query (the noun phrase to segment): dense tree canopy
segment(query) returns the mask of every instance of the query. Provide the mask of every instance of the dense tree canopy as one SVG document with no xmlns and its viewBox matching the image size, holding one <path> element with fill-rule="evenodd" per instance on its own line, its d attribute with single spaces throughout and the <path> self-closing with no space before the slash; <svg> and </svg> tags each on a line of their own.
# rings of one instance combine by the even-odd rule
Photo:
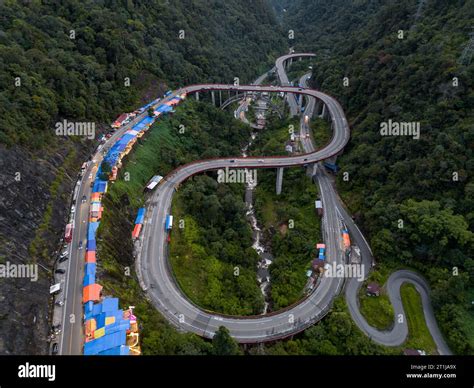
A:
<svg viewBox="0 0 474 388">
<path fill-rule="evenodd" d="M 338 162 L 343 170 L 349 172 L 349 181 L 338 180 L 338 189 L 354 214 L 358 223 L 368 235 L 377 261 L 399 263 L 418 269 L 428 276 L 435 295 L 445 292 L 446 298 L 436 300 L 435 305 L 441 327 L 454 351 L 459 353 L 472 352 L 474 347 L 474 311 L 466 295 L 472 295 L 472 272 L 474 212 L 474 199 L 472 182 L 474 138 L 474 62 L 466 60 L 463 53 L 467 45 L 474 15 L 473 0 L 419 2 L 414 0 L 393 1 L 365 0 L 355 2 L 346 0 L 322 1 L 299 0 L 294 2 L 277 1 L 288 8 L 284 22 L 295 29 L 294 44 L 297 50 L 310 50 L 317 54 L 312 78 L 313 86 L 334 95 L 341 101 L 352 126 L 351 141 Z M 389 120 L 420 123 L 420 139 L 406 136 L 380 136 L 380 124 Z M 455 265 L 464 276 L 450 275 Z M 468 345 L 462 344 L 457 337 L 469 338 Z M 343 84 L 343 77 L 348 77 L 349 87 Z M 441 273 L 447 278 L 440 280 Z"/>
<path fill-rule="evenodd" d="M 131 0 L 71 1 L 61 2 L 31 1 L 27 2 L 5 1 L 0 3 L 0 142 L 10 144 L 20 143 L 32 147 L 41 147 L 51 135 L 53 121 L 64 118 L 75 120 L 108 123 L 119 113 L 136 109 L 140 101 L 155 99 L 164 83 L 172 87 L 180 85 L 201 82 L 233 82 L 235 76 L 246 82 L 256 75 L 256 68 L 269 60 L 269 55 L 281 50 L 282 37 L 267 3 L 261 0 L 244 3 L 238 0 L 220 1 L 189 0 L 179 1 L 135 1 Z"/>
</svg>

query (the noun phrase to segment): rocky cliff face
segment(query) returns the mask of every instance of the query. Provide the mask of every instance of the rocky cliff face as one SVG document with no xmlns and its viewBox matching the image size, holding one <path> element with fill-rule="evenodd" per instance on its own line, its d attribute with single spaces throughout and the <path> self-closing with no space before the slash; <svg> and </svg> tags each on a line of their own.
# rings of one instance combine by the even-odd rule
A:
<svg viewBox="0 0 474 388">
<path fill-rule="evenodd" d="M 68 219 L 72 193 L 82 162 L 87 159 L 94 146 L 92 142 L 73 142 L 63 138 L 55 141 L 53 152 L 49 149 L 48 154 L 40 153 L 35 154 L 18 147 L 8 149 L 0 146 L 0 238 L 0 264 L 37 264 L 38 272 L 37 282 L 25 277 L 10 278 L 6 277 L 0 278 L 0 302 L 2 306 L 0 313 L 0 354 L 47 354 L 47 338 L 49 334 L 49 312 L 51 301 L 49 290 L 52 280 L 53 265 L 60 247 L 60 239 L 64 232 L 64 226 Z"/>
</svg>

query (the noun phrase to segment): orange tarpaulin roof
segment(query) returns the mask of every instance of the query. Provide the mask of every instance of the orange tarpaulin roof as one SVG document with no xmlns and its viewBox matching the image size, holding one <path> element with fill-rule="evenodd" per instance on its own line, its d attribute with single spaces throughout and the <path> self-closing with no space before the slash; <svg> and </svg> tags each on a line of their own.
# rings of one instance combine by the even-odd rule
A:
<svg viewBox="0 0 474 388">
<path fill-rule="evenodd" d="M 138 238 L 139 234 L 141 230 L 142 224 L 136 224 L 132 233 L 132 238 Z"/>
<path fill-rule="evenodd" d="M 88 263 L 96 263 L 96 252 L 94 251 L 87 251 L 85 257 L 85 262 Z"/>
<path fill-rule="evenodd" d="M 100 202 L 101 197 L 101 193 L 95 192 L 97 193 L 92 193 L 91 196 L 91 202 Z"/>
<path fill-rule="evenodd" d="M 83 303 L 86 303 L 90 301 L 99 301 L 102 288 L 103 287 L 98 284 L 92 284 L 83 288 Z"/>
</svg>

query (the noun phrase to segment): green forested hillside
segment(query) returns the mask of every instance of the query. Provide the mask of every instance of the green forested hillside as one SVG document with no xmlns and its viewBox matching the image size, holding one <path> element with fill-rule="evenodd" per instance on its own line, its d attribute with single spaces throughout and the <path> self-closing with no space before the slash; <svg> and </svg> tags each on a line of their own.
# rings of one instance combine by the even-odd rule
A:
<svg viewBox="0 0 474 388">
<path fill-rule="evenodd" d="M 209 346 L 207 342 L 193 334 L 184 335 L 173 329 L 154 307 L 146 300 L 135 276 L 126 276 L 124 267 L 134 268 L 133 244 L 130 235 L 137 210 L 149 198 L 142 189 L 154 174 L 166 175 L 176 167 L 201 158 L 220 157 L 238 154 L 250 135 L 248 127 L 236 120 L 229 114 L 207 104 L 189 99 L 177 108 L 174 116 L 164 117 L 157 121 L 147 135 L 140 139 L 133 152 L 124 159 L 124 164 L 115 183 L 111 185 L 104 200 L 104 213 L 98 232 L 98 275 L 100 284 L 104 286 L 104 292 L 120 298 L 121 304 L 135 304 L 143 328 L 141 338 L 144 354 L 207 354 Z M 193 178 L 182 185 L 173 201 L 173 213 L 176 219 L 170 244 L 170 254 L 173 270 L 179 284 L 192 300 L 203 305 L 207 308 L 234 314 L 257 314 L 262 310 L 262 297 L 255 278 L 256 254 L 251 248 L 251 227 L 246 223 L 242 193 L 243 185 L 232 185 L 218 184 L 211 173 Z M 234 266 L 240 267 L 240 276 L 234 276 Z M 186 133 L 180 133 L 180 125 L 185 125 Z M 179 228 L 180 220 L 184 220 L 183 228 Z M 126 173 L 130 175 L 130 180 L 125 179 Z"/>
<path fill-rule="evenodd" d="M 223 2 L 214 0 L 148 1 L 118 0 L 88 1 L 69 1 L 60 2 L 33 1 L 29 2 L 5 1 L 0 3 L 0 142 L 11 145 L 16 143 L 27 144 L 32 147 L 41 147 L 52 134 L 53 122 L 59 118 L 107 123 L 119 113 L 135 109 L 140 100 L 156 98 L 162 82 L 171 87 L 205 81 L 233 82 L 235 76 L 246 82 L 256 74 L 258 66 L 270 60 L 270 54 L 281 51 L 282 41 L 269 6 L 265 0 L 246 2 L 235 0 Z M 130 79 L 130 87 L 125 86 L 126 78 Z"/>
<path fill-rule="evenodd" d="M 175 276 L 180 287 L 198 306 L 221 313 L 236 315 L 258 315 L 263 311 L 264 300 L 256 279 L 256 272 L 258 257 L 256 252 L 252 248 L 252 229 L 247 221 L 244 199 L 245 187 L 243 183 L 218 183 L 216 173 L 210 173 L 205 176 L 196 176 L 185 182 L 173 200 L 172 213 L 176 220 L 183 220 L 182 228 L 175 228 L 170 245 L 170 261 Z"/>
<path fill-rule="evenodd" d="M 69 216 L 73 190 L 81 164 L 88 159 L 97 142 L 76 137 L 55 137 L 55 122 L 62 121 L 95 123 L 96 133 L 101 131 L 120 113 L 133 110 L 159 96 L 167 89 L 195 82 L 233 82 L 236 76 L 244 83 L 267 69 L 285 45 L 267 0 L 246 1 L 240 0 L 102 0 L 27 1 L 0 0 L 0 157 L 2 190 L 0 196 L 0 262 L 11 258 L 26 263 L 38 262 L 42 268 L 52 269 Z M 51 329 L 49 305 L 50 271 L 42 271 L 39 282 L 0 282 L 0 291 L 6 311 L 15 311 L 24 318 L 21 325 L 5 314 L 0 320 L 0 354 L 41 354 L 47 351 L 46 339 Z M 172 146 L 163 148 L 165 167 L 184 161 Z M 217 152 L 227 153 L 229 140 L 229 136 L 215 145 L 215 137 L 206 141 L 216 146 L 200 156 L 208 157 Z M 144 334 L 143 338 L 149 338 L 143 348 L 153 348 L 156 353 L 173 352 L 167 344 L 160 348 L 152 334 Z M 130 247 L 128 238 L 120 244 L 125 250 L 117 253 L 120 260 Z M 200 140 L 189 137 L 190 144 Z M 171 336 L 163 332 L 163 336 L 172 341 Z M 114 277 L 114 268 L 110 267 L 110 275 Z M 135 206 L 137 199 L 133 196 L 131 200 Z M 132 288 L 128 299 L 133 300 Z M 187 156 L 196 156 L 188 150 Z M 148 326 L 160 325 L 155 321 Z M 109 265 L 105 260 L 100 265 Z"/>
<path fill-rule="evenodd" d="M 346 0 L 322 1 L 299 0 L 291 3 L 284 19 L 285 25 L 295 29 L 295 40 L 291 42 L 297 50 L 308 50 L 317 53 L 313 77 L 314 86 L 337 97 L 344 107 L 352 126 L 351 141 L 338 162 L 342 170 L 349 172 L 349 182 L 338 180 L 339 191 L 369 237 L 377 262 L 393 262 L 417 268 L 427 276 L 433 290 L 433 302 L 441 328 L 455 353 L 472 353 L 474 348 L 474 313 L 469 292 L 474 286 L 474 234 L 474 185 L 472 181 L 474 137 L 474 62 L 465 51 L 474 20 L 474 1 L 426 1 L 404 0 L 400 1 Z M 383 137 L 380 133 L 380 123 L 390 120 L 402 122 L 419 122 L 421 129 L 420 140 L 405 136 Z M 350 86 L 343 86 L 343 77 L 348 77 Z"/>
</svg>

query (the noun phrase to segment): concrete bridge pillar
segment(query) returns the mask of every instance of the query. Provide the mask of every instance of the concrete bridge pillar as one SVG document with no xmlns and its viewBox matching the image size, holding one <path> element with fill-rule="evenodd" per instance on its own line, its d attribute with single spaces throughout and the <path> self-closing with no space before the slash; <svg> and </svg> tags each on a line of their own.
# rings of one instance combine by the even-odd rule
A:
<svg viewBox="0 0 474 388">
<path fill-rule="evenodd" d="M 277 173 L 276 188 L 276 194 L 279 195 L 281 194 L 282 188 L 283 176 L 283 172 L 284 168 L 282 167 L 281 167 L 277 169 Z"/>
<path fill-rule="evenodd" d="M 199 92 L 197 92 L 195 93 L 196 99 L 198 102 L 199 100 Z"/>
<path fill-rule="evenodd" d="M 215 95 L 214 91 L 211 91 L 211 95 L 212 103 L 215 107 L 216 104 L 215 97 Z"/>
<path fill-rule="evenodd" d="M 219 106 L 222 106 L 222 94 L 220 89 L 219 92 L 219 102 L 220 102 Z"/>
<path fill-rule="evenodd" d="M 315 107 L 313 111 L 313 116 L 318 116 L 319 114 L 319 113 L 321 106 L 321 101 L 318 99 L 316 99 L 315 103 Z"/>
<path fill-rule="evenodd" d="M 326 106 L 323 102 L 323 106 L 322 111 L 320 116 L 321 118 L 325 118 L 326 116 Z"/>
</svg>

